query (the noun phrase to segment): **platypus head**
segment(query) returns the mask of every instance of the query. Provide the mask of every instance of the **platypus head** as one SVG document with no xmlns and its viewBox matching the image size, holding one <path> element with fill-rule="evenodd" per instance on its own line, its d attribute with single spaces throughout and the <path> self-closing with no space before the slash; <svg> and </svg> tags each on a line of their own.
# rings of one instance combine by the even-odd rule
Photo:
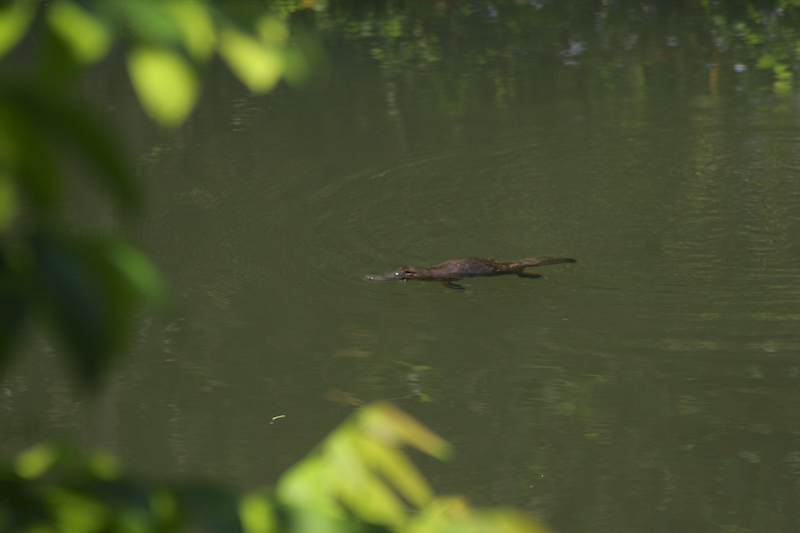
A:
<svg viewBox="0 0 800 533">
<path fill-rule="evenodd" d="M 417 269 L 414 267 L 402 267 L 390 273 L 382 275 L 375 275 L 367 276 L 367 279 L 375 281 L 382 281 L 407 280 L 417 278 Z"/>
</svg>

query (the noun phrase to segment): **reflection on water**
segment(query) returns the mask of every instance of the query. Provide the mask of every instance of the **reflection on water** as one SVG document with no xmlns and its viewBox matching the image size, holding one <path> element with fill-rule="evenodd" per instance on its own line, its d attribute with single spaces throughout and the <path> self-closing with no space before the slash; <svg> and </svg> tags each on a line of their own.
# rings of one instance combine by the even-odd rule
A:
<svg viewBox="0 0 800 533">
<path fill-rule="evenodd" d="M 120 370 L 107 402 L 116 409 L 102 431 L 87 429 L 100 415 L 88 413 L 44 369 L 25 369 L 50 391 L 34 399 L 30 377 L 8 380 L 3 418 L 16 444 L 47 433 L 96 431 L 146 473 L 204 473 L 244 486 L 271 480 L 353 409 L 375 398 L 393 398 L 454 443 L 460 454 L 450 465 L 423 465 L 444 492 L 464 492 L 477 501 L 520 505 L 548 519 L 561 531 L 707 531 L 742 526 L 752 530 L 791 531 L 799 519 L 766 509 L 773 504 L 789 509 L 798 498 L 798 476 L 800 240 L 800 136 L 795 108 L 772 116 L 748 100 L 702 102 L 665 94 L 644 102 L 602 101 L 598 95 L 476 109 L 457 119 L 426 106 L 427 92 L 412 104 L 401 98 L 353 101 L 353 94 L 380 94 L 387 86 L 371 72 L 351 68 L 347 79 L 314 93 L 282 93 L 265 102 L 227 93 L 208 103 L 177 148 L 143 164 L 155 201 L 141 236 L 174 283 L 184 311 L 178 318 L 149 320 L 140 332 L 133 359 Z M 470 280 L 467 295 L 438 284 L 368 283 L 363 276 L 407 265 L 429 265 L 460 256 L 484 256 L 506 261 L 537 255 L 577 257 L 579 264 L 536 269 L 545 279 L 499 278 Z M 46 416 L 24 423 L 41 406 Z M 774 527 L 758 528 L 767 515 Z"/>
</svg>

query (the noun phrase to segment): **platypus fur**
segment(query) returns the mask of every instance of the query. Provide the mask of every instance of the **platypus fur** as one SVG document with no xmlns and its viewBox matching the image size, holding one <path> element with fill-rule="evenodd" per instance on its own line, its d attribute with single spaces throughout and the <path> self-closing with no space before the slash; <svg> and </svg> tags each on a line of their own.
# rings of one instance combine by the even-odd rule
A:
<svg viewBox="0 0 800 533">
<path fill-rule="evenodd" d="M 463 279 L 494 276 L 508 274 L 515 274 L 521 277 L 530 278 L 540 278 L 540 275 L 527 272 L 523 269 L 529 267 L 578 262 L 574 259 L 557 257 L 534 257 L 508 262 L 500 262 L 495 259 L 473 258 L 469 257 L 450 260 L 430 267 L 402 267 L 388 274 L 367 276 L 367 279 L 378 281 L 387 281 L 398 280 L 441 281 L 446 287 L 463 290 L 462 286 L 453 282 Z"/>
</svg>

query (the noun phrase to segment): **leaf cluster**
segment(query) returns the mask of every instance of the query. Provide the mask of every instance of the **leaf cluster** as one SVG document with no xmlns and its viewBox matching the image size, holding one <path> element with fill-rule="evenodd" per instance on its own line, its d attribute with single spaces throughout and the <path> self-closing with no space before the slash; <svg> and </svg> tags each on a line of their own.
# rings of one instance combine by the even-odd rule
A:
<svg viewBox="0 0 800 533">
<path fill-rule="evenodd" d="M 111 358 L 124 347 L 133 319 L 145 303 L 167 307 L 168 291 L 155 266 L 135 245 L 122 236 L 83 235 L 74 228 L 65 231 L 66 207 L 69 203 L 68 191 L 75 178 L 94 180 L 96 189 L 106 191 L 114 212 L 126 218 L 141 211 L 142 196 L 118 135 L 79 94 L 78 83 L 86 69 L 110 56 L 124 55 L 131 83 L 146 114 L 161 126 L 173 129 L 185 121 L 199 98 L 201 73 L 217 55 L 251 91 L 266 93 L 281 79 L 305 70 L 301 55 L 290 43 L 287 25 L 280 16 L 260 9 L 225 4 L 219 6 L 196 0 L 54 0 L 13 0 L 0 5 L 0 372 L 7 366 L 16 341 L 29 323 L 48 322 L 66 349 L 73 367 L 83 384 L 96 388 Z"/>
<path fill-rule="evenodd" d="M 48 532 L 92 533 L 108 531 L 139 533 L 196 530 L 212 532 L 281 533 L 341 533 L 390 531 L 414 533 L 460 532 L 547 533 L 548 529 L 521 512 L 501 509 L 475 509 L 461 497 L 437 497 L 401 449 L 405 444 L 442 459 L 450 452 L 447 443 L 391 404 L 377 403 L 360 410 L 306 458 L 284 475 L 274 490 L 262 489 L 238 496 L 217 485 L 204 482 L 177 484 L 139 482 L 125 475 L 114 459 L 102 453 L 82 454 L 62 445 L 42 444 L 22 452 L 12 466 L 0 471 L 0 530 Z"/>
<path fill-rule="evenodd" d="M 40 33 L 42 43 L 37 70 L 46 83 L 60 85 L 107 56 L 118 41 L 123 44 L 130 79 L 145 110 L 155 120 L 166 127 L 175 127 L 183 122 L 196 104 L 200 88 L 200 77 L 204 68 L 215 55 L 219 56 L 248 88 L 257 93 L 266 93 L 284 76 L 292 77 L 304 70 L 302 55 L 291 49 L 287 24 L 279 17 L 263 10 L 244 10 L 239 6 L 217 6 L 196 0 L 142 0 L 88 1 L 58 0 L 51 2 L 14 0 L 0 9 L 0 57 L 19 45 L 26 33 Z"/>
</svg>

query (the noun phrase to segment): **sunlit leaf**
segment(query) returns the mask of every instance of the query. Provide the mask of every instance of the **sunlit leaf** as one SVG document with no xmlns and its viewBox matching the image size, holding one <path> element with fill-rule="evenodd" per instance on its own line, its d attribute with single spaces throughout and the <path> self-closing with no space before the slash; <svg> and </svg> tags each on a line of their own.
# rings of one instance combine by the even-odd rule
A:
<svg viewBox="0 0 800 533">
<path fill-rule="evenodd" d="M 195 104 L 199 93 L 199 85 L 196 73 L 184 58 L 172 49 L 140 45 L 132 50 L 128 56 L 128 69 L 133 85 L 146 112 L 155 120 L 165 126 L 175 127 L 185 120 Z"/>
<path fill-rule="evenodd" d="M 122 471 L 122 468 L 118 460 L 113 456 L 107 453 L 101 452 L 96 452 L 88 457 L 88 463 L 89 469 L 94 475 L 100 479 L 109 480 L 119 477 Z"/>
<path fill-rule="evenodd" d="M 54 29 L 70 46 L 74 54 L 81 63 L 91 63 L 103 58 L 106 54 L 111 43 L 111 35 L 109 30 L 103 22 L 71 1 L 67 0 L 60 0 L 48 6 L 47 13 L 49 23 Z"/>
<path fill-rule="evenodd" d="M 435 450 L 442 447 L 439 439 L 401 411 L 382 402 L 365 408 L 350 421 L 332 433 L 321 447 L 281 479 L 277 489 L 279 500 L 294 507 L 308 507 L 319 510 L 326 509 L 329 516 L 342 517 L 342 506 L 361 520 L 398 528 L 408 520 L 410 508 L 407 501 L 421 507 L 432 499 L 432 492 L 416 468 L 399 449 L 404 443 L 415 441 L 422 444 L 422 448 Z"/>
<path fill-rule="evenodd" d="M 386 485 L 384 481 L 374 474 L 370 474 L 360 479 L 359 484 L 351 483 L 343 475 L 337 478 L 341 485 L 337 495 L 350 511 L 360 519 L 370 523 L 386 525 L 396 528 L 400 527 L 408 520 L 409 510 L 403 501 Z"/>
<path fill-rule="evenodd" d="M 519 511 L 511 509 L 473 509 L 466 500 L 460 497 L 446 497 L 436 499 L 411 521 L 406 529 L 406 533 L 483 533 L 487 532 L 498 533 L 552 533 L 548 528 L 528 515 Z"/>
<path fill-rule="evenodd" d="M 412 520 L 407 529 L 408 533 L 430 533 L 437 532 L 458 531 L 453 527 L 455 521 L 459 518 L 467 516 L 471 511 L 468 503 L 464 498 L 458 497 L 445 497 L 435 499 L 428 505 Z"/>
<path fill-rule="evenodd" d="M 175 22 L 183 34 L 185 47 L 194 58 L 201 60 L 208 59 L 212 53 L 216 35 L 213 21 L 209 11 L 210 7 L 197 0 L 173 0 L 165 4 L 165 8 L 172 14 Z"/>
<path fill-rule="evenodd" d="M 368 528 L 362 523 L 351 517 L 336 519 L 319 512 L 315 508 L 308 506 L 301 509 L 288 509 L 292 527 L 280 530 L 293 533 L 390 533 L 386 530 Z"/>
<path fill-rule="evenodd" d="M 255 92 L 263 93 L 273 88 L 280 78 L 283 72 L 284 65 L 282 56 L 277 49 L 233 28 L 226 28 L 220 34 L 220 53 L 232 70 L 246 86 Z"/>
<path fill-rule="evenodd" d="M 47 495 L 51 510 L 54 516 L 54 521 L 59 527 L 58 531 L 71 532 L 99 532 L 104 530 L 104 526 L 109 516 L 110 509 L 106 506 L 82 493 L 61 486 L 52 488 Z"/>
<path fill-rule="evenodd" d="M 359 433 L 354 425 L 348 424 L 336 431 L 327 441 L 322 451 L 323 465 L 327 472 L 332 497 L 341 502 L 358 517 L 372 523 L 400 526 L 406 521 L 408 509 L 398 496 L 374 470 L 369 458 L 361 454 L 364 441 L 370 441 L 369 436 Z M 363 497 L 368 494 L 368 498 Z"/>
<path fill-rule="evenodd" d="M 17 44 L 26 31 L 35 13 L 36 3 L 28 0 L 15 0 L 0 6 L 0 57 L 4 56 L 7 52 Z"/>
<path fill-rule="evenodd" d="M 59 457 L 59 451 L 53 444 L 43 443 L 25 450 L 18 455 L 15 462 L 15 470 L 18 476 L 25 479 L 34 479 L 38 478 L 44 474 L 55 464 Z"/>
<path fill-rule="evenodd" d="M 316 453 L 300 462 L 281 477 L 276 487 L 276 493 L 280 501 L 287 505 L 299 508 L 307 507 L 338 520 L 344 517 L 344 512 L 335 500 L 335 496 L 331 491 L 330 470 L 326 468 L 326 461 Z"/>
<path fill-rule="evenodd" d="M 390 443 L 395 443 L 399 445 L 408 444 L 437 458 L 445 459 L 450 455 L 451 451 L 449 444 L 417 421 L 399 409 L 386 402 L 377 402 L 362 410 L 358 415 L 358 422 L 367 433 Z"/>
<path fill-rule="evenodd" d="M 383 445 L 372 439 L 362 439 L 358 444 L 362 460 L 369 463 L 372 467 L 408 501 L 420 507 L 428 503 L 433 497 L 433 492 L 425 479 L 408 457 L 395 447 Z"/>
<path fill-rule="evenodd" d="M 350 425 L 345 425 L 330 436 L 324 446 L 322 456 L 324 469 L 339 491 L 346 487 L 360 487 L 366 484 L 370 475 L 369 469 L 370 465 L 359 456 L 359 451 L 355 442 L 365 437 L 354 431 L 354 427 Z"/>
<path fill-rule="evenodd" d="M 262 494 L 256 493 L 250 493 L 241 498 L 239 510 L 243 527 L 245 533 L 271 533 L 275 531 L 277 527 L 275 513 L 273 508 L 269 501 Z"/>
</svg>

